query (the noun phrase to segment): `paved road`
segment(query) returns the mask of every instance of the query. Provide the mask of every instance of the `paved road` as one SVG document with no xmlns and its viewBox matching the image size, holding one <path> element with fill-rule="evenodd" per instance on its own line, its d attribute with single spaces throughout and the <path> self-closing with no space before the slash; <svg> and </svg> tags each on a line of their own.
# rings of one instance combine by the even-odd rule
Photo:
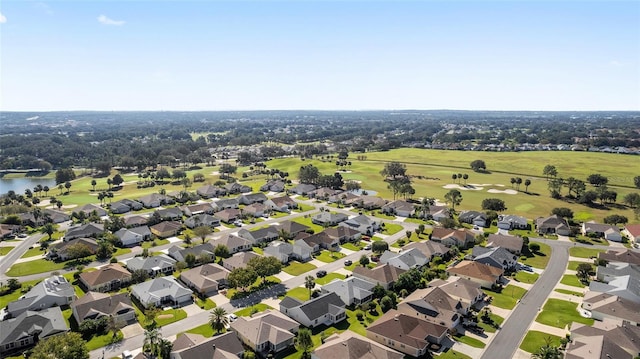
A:
<svg viewBox="0 0 640 359">
<path fill-rule="evenodd" d="M 7 255 L 3 256 L 0 260 L 0 281 L 3 281 L 9 278 L 5 274 L 13 264 L 17 260 L 22 257 L 27 250 L 33 245 L 37 243 L 45 235 L 41 234 L 34 234 L 30 236 L 19 242 L 16 247 L 11 250 Z M 24 281 L 25 279 L 19 278 Z"/>
</svg>

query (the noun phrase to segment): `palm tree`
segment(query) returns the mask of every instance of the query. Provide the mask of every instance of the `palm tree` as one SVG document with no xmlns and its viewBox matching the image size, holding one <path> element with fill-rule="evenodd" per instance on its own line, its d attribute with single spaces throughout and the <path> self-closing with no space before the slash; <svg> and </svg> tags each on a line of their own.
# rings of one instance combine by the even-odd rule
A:
<svg viewBox="0 0 640 359">
<path fill-rule="evenodd" d="M 217 307 L 211 312 L 209 324 L 218 334 L 229 324 L 229 320 L 227 316 L 227 313 L 225 309 L 221 307 Z"/>
<path fill-rule="evenodd" d="M 154 354 L 158 353 L 159 346 L 162 340 L 162 336 L 158 328 L 151 328 L 145 330 L 144 334 L 145 338 L 144 339 L 144 347 L 150 352 Z"/>
<path fill-rule="evenodd" d="M 559 359 L 563 358 L 563 355 L 559 348 L 551 345 L 551 338 L 546 336 L 545 341 L 545 345 L 541 346 L 536 352 L 532 354 L 531 358 L 536 359 Z"/>
<path fill-rule="evenodd" d="M 41 233 L 49 235 L 48 236 L 48 240 L 51 240 L 52 238 L 52 234 L 55 233 L 56 229 L 56 226 L 52 223 L 46 223 L 41 229 Z"/>
<path fill-rule="evenodd" d="M 315 286 L 316 285 L 314 277 L 310 275 L 309 275 L 305 277 L 305 289 L 306 287 L 309 291 L 309 295 L 311 298 L 311 293 Z"/>
<path fill-rule="evenodd" d="M 311 335 L 311 331 L 307 328 L 300 328 L 297 334 L 296 341 L 296 345 L 298 349 L 303 351 L 302 358 L 309 358 L 309 350 L 313 347 L 313 343 Z"/>
<path fill-rule="evenodd" d="M 70 191 L 70 187 L 71 189 L 72 185 L 70 181 L 65 182 L 65 185 L 64 185 L 67 191 L 67 195 Z"/>
<path fill-rule="evenodd" d="M 50 190 L 48 186 L 44 186 L 43 189 L 44 193 L 45 191 L 45 196 L 47 195 L 49 190 Z"/>
<path fill-rule="evenodd" d="M 528 192 L 528 188 L 531 184 L 531 180 L 530 179 L 526 179 L 524 182 L 525 188 L 525 192 Z"/>
<path fill-rule="evenodd" d="M 93 190 L 91 191 L 95 192 L 95 187 L 97 184 L 96 180 L 94 179 L 91 180 L 91 184 L 93 188 Z"/>
<path fill-rule="evenodd" d="M 111 178 L 107 178 L 108 189 L 110 192 L 111 188 L 113 182 Z"/>
<path fill-rule="evenodd" d="M 60 195 L 62 195 L 64 186 L 63 184 L 59 184 L 57 188 L 60 190 Z"/>
</svg>

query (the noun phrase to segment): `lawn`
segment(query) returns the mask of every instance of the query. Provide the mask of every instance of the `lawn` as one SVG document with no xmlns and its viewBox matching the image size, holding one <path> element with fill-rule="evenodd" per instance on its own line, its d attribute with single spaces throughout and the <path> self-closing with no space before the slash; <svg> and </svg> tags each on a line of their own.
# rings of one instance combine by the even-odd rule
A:
<svg viewBox="0 0 640 359">
<path fill-rule="evenodd" d="M 583 324 L 592 325 L 594 320 L 590 318 L 583 318 L 577 310 L 577 303 L 570 302 L 557 299 L 549 298 L 542 311 L 536 319 L 537 322 L 554 327 L 563 328 L 575 321 Z"/>
<path fill-rule="evenodd" d="M 316 266 L 310 263 L 301 263 L 296 261 L 292 261 L 285 267 L 282 270 L 287 273 L 294 276 L 297 276 L 310 271 L 317 268 Z"/>
<path fill-rule="evenodd" d="M 346 277 L 342 274 L 338 273 L 333 272 L 335 273 L 329 273 L 324 277 L 320 278 L 316 278 L 315 281 L 318 285 L 324 285 L 334 280 L 335 279 L 343 279 Z"/>
<path fill-rule="evenodd" d="M 15 247 L 11 246 L 2 246 L 4 247 L 0 247 L 0 256 L 2 256 L 6 255 Z"/>
<path fill-rule="evenodd" d="M 491 304 L 497 307 L 505 309 L 513 309 L 517 303 L 518 299 L 520 299 L 524 296 L 527 291 L 520 287 L 513 285 L 508 285 L 502 289 L 501 293 L 499 293 L 483 289 L 484 292 L 489 296 L 493 297 Z"/>
<path fill-rule="evenodd" d="M 567 269 L 572 270 L 577 270 L 577 268 L 580 264 L 587 263 L 593 265 L 595 265 L 591 262 L 573 261 L 569 261 Z"/>
<path fill-rule="evenodd" d="M 539 274 L 535 273 L 531 273 L 523 271 L 518 271 L 514 277 L 517 281 L 524 283 L 531 284 L 535 283 L 539 277 Z"/>
<path fill-rule="evenodd" d="M 300 203 L 298 203 L 298 207 L 296 210 L 296 212 L 305 212 L 310 211 L 315 209 L 315 207 L 313 206 Z"/>
<path fill-rule="evenodd" d="M 562 289 L 555 289 L 554 291 L 558 292 L 559 293 L 570 295 L 579 296 L 577 297 L 582 297 L 585 295 L 582 293 L 573 291 Z"/>
<path fill-rule="evenodd" d="M 546 266 L 550 258 L 551 253 L 551 249 L 549 245 L 539 242 L 533 241 L 530 243 L 537 243 L 540 245 L 540 249 L 537 253 L 532 253 L 528 252 L 525 256 L 525 254 L 521 255 L 520 260 L 521 263 L 529 265 L 536 268 L 542 269 L 546 268 Z"/>
<path fill-rule="evenodd" d="M 186 331 L 186 333 L 199 334 L 207 338 L 211 337 L 214 335 L 214 331 L 210 324 L 206 323 L 199 326 L 193 328 Z M 225 332 L 225 329 L 223 329 L 222 332 Z"/>
<path fill-rule="evenodd" d="M 90 351 L 98 349 L 119 341 L 123 340 L 123 333 L 119 330 L 114 338 L 113 333 L 110 332 L 103 335 L 98 335 L 100 336 L 95 335 L 86 343 L 87 349 Z"/>
<path fill-rule="evenodd" d="M 384 226 L 385 227 L 381 231 L 382 234 L 391 235 L 395 234 L 399 232 L 404 229 L 404 227 L 398 224 L 390 223 L 386 223 L 385 221 Z"/>
<path fill-rule="evenodd" d="M 454 340 L 468 345 L 477 348 L 483 348 L 487 345 L 486 344 L 479 340 L 468 336 L 460 335 L 459 334 L 454 336 L 453 337 Z"/>
<path fill-rule="evenodd" d="M 168 239 L 154 239 L 156 240 L 148 241 L 144 241 L 141 246 L 143 249 L 146 248 L 152 248 L 152 247 L 164 245 L 170 243 Z M 195 242 L 201 242 L 199 238 L 194 238 L 192 235 L 192 240 Z"/>
<path fill-rule="evenodd" d="M 57 271 L 61 270 L 65 268 L 67 262 L 56 262 L 48 260 L 42 259 L 38 259 L 31 261 L 23 262 L 14 264 L 9 270 L 6 274 L 7 276 L 16 277 L 24 276 L 29 275 L 52 271 Z"/>
<path fill-rule="evenodd" d="M 465 354 L 458 352 L 452 349 L 450 349 L 445 352 L 443 352 L 440 354 L 436 356 L 436 358 L 443 359 L 473 359 Z"/>
<path fill-rule="evenodd" d="M 37 247 L 31 248 L 25 252 L 21 258 L 25 258 L 37 256 L 44 254 L 45 254 L 45 250 L 44 252 L 39 246 L 35 246 Z"/>
<path fill-rule="evenodd" d="M 575 274 L 566 274 L 561 278 L 560 283 L 571 286 L 576 287 L 582 288 L 586 287 L 578 278 Z"/>
<path fill-rule="evenodd" d="M 356 245 L 357 244 L 349 243 L 341 244 L 341 247 L 350 250 L 355 251 L 359 251 L 361 250 L 363 245 L 362 242 L 361 242 Z"/>
<path fill-rule="evenodd" d="M 181 309 L 171 309 L 169 310 L 165 310 L 159 313 L 159 314 L 156 318 L 156 324 L 160 327 L 164 326 L 183 319 L 187 317 L 187 315 L 185 311 Z"/>
<path fill-rule="evenodd" d="M 346 256 L 345 254 L 339 252 L 335 252 L 326 250 L 324 250 L 314 258 L 318 260 L 326 263 L 330 263 L 342 258 Z"/>
<path fill-rule="evenodd" d="M 582 247 L 574 246 L 569 249 L 569 252 L 570 256 L 574 257 L 587 258 L 592 258 L 597 257 L 599 252 L 605 252 L 603 251 L 605 250 Z"/>
<path fill-rule="evenodd" d="M 252 251 L 260 255 L 264 255 L 262 254 L 264 253 L 262 248 L 258 247 L 252 247 Z"/>
<path fill-rule="evenodd" d="M 234 312 L 235 315 L 240 316 L 250 316 L 253 310 L 253 312 L 257 313 L 265 311 L 269 309 L 273 309 L 272 307 L 266 304 L 262 303 L 258 303 L 250 307 L 247 307 L 238 311 Z"/>
<path fill-rule="evenodd" d="M 312 222 L 311 216 L 307 217 L 298 217 L 293 220 L 293 221 L 304 225 L 311 228 L 314 232 L 315 233 L 319 233 L 323 231 L 325 229 L 321 226 L 313 223 Z"/>
<path fill-rule="evenodd" d="M 207 298 L 204 300 L 198 297 L 196 297 L 195 304 L 196 304 L 201 308 L 205 310 L 209 310 L 214 308 L 216 307 L 216 303 L 211 300 L 212 299 Z"/>
<path fill-rule="evenodd" d="M 287 291 L 287 292 L 285 296 L 289 296 L 295 298 L 296 298 L 302 301 L 306 301 L 310 299 L 309 292 L 308 288 L 302 287 L 297 287 Z"/>
<path fill-rule="evenodd" d="M 0 308 L 5 308 L 9 302 L 11 302 L 17 300 L 20 296 L 24 294 L 25 293 L 22 293 L 21 289 L 17 289 L 11 293 L 1 296 L 0 297 Z M 38 284 L 41 280 L 42 279 L 38 279 L 38 280 L 27 281 L 25 282 L 21 282 L 22 285 L 22 289 Z"/>
<path fill-rule="evenodd" d="M 354 271 L 353 270 L 356 266 L 360 266 L 360 265 L 359 261 L 354 261 L 351 265 L 343 267 L 346 269 L 350 271 Z M 377 264 L 374 262 L 370 262 L 367 266 L 368 268 L 372 268 L 376 267 Z"/>
<path fill-rule="evenodd" d="M 542 346 L 546 345 L 546 340 L 551 340 L 551 345 L 556 346 L 560 346 L 560 337 L 542 332 L 531 330 L 533 331 L 528 331 L 525 337 L 519 348 L 527 352 L 532 353 L 536 352 Z"/>
<path fill-rule="evenodd" d="M 364 213 L 364 214 L 379 218 L 383 219 L 394 220 L 395 220 L 396 216 L 394 215 L 388 215 L 378 210 L 373 210 L 375 211 L 372 211 Z"/>
<path fill-rule="evenodd" d="M 492 333 L 496 332 L 497 329 L 492 326 L 492 325 L 482 322 L 483 321 L 479 319 L 478 326 L 482 328 L 487 332 Z M 493 321 L 493 322 L 499 326 L 501 326 L 505 319 L 491 312 L 490 317 Z"/>
<path fill-rule="evenodd" d="M 361 335 L 366 337 L 366 327 L 372 323 L 376 320 L 383 314 L 378 304 L 374 302 L 370 302 L 370 305 L 376 305 L 376 310 L 374 315 L 370 311 L 366 311 L 366 315 L 364 316 L 362 321 L 359 321 L 357 317 L 357 313 L 360 312 L 360 308 L 353 311 L 346 309 L 347 321 L 349 325 L 348 329 Z"/>
</svg>

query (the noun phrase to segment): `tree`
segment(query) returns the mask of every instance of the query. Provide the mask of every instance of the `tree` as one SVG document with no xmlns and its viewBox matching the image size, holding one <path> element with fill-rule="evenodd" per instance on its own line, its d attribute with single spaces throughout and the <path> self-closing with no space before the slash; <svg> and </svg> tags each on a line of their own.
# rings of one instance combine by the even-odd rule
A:
<svg viewBox="0 0 640 359">
<path fill-rule="evenodd" d="M 375 253 L 380 254 L 384 252 L 389 249 L 389 245 L 387 242 L 383 241 L 374 241 L 372 244 L 372 251 Z"/>
<path fill-rule="evenodd" d="M 218 244 L 214 249 L 214 254 L 216 257 L 217 258 L 223 258 L 225 259 L 230 257 L 231 255 L 227 246 L 223 244 Z"/>
<path fill-rule="evenodd" d="M 168 178 L 170 178 L 170 174 L 168 170 L 165 168 L 163 167 L 157 170 L 155 175 L 156 179 L 163 183 L 163 179 Z"/>
<path fill-rule="evenodd" d="M 504 201 L 500 199 L 494 198 L 487 198 L 482 200 L 482 209 L 485 210 L 489 210 L 498 212 L 505 211 L 507 208 Z"/>
<path fill-rule="evenodd" d="M 363 254 L 360 259 L 359 261 L 360 265 L 364 267 L 368 265 L 370 262 L 369 257 Z"/>
<path fill-rule="evenodd" d="M 237 268 L 230 272 L 227 279 L 231 288 L 239 288 L 243 289 L 251 285 L 255 282 L 258 277 L 255 271 L 251 268 L 247 267 L 248 268 Z"/>
<path fill-rule="evenodd" d="M 470 163 L 470 166 L 474 172 L 486 171 L 486 165 L 484 161 L 482 160 L 475 160 Z"/>
<path fill-rule="evenodd" d="M 531 184 L 531 180 L 530 179 L 526 179 L 524 182 L 525 188 L 525 192 L 528 192 L 528 188 Z"/>
<path fill-rule="evenodd" d="M 593 272 L 593 268 L 591 264 L 589 263 L 580 263 L 577 267 L 576 272 L 576 276 L 584 283 L 589 283 L 589 281 L 590 277 Z"/>
<path fill-rule="evenodd" d="M 149 275 L 147 271 L 143 269 L 137 269 L 132 272 L 132 282 L 135 283 L 141 283 L 145 281 L 149 278 Z"/>
<path fill-rule="evenodd" d="M 563 358 L 563 355 L 559 348 L 551 345 L 551 337 L 546 337 L 545 340 L 545 345 L 541 346 L 536 352 L 532 354 L 531 359 L 559 359 Z"/>
<path fill-rule="evenodd" d="M 380 302 L 381 310 L 385 313 L 391 309 L 393 308 L 393 302 L 391 298 L 389 296 L 385 295 L 385 296 L 381 298 Z"/>
<path fill-rule="evenodd" d="M 457 178 L 457 174 L 452 174 L 451 179 L 452 177 L 452 182 L 456 183 L 455 182 Z"/>
<path fill-rule="evenodd" d="M 228 163 L 224 163 L 220 165 L 219 172 L 222 174 L 224 178 L 228 178 L 229 175 L 236 173 L 237 169 L 237 167 L 232 165 Z"/>
<path fill-rule="evenodd" d="M 587 181 L 592 185 L 596 187 L 598 187 L 602 185 L 606 185 L 608 182 L 608 178 L 600 174 L 592 174 L 587 177 Z"/>
<path fill-rule="evenodd" d="M 222 307 L 216 307 L 211 311 L 210 316 L 209 323 L 212 329 L 219 333 L 229 324 L 229 319 L 228 319 L 226 310 Z"/>
<path fill-rule="evenodd" d="M 116 174 L 113 178 L 112 180 L 112 184 L 117 187 L 119 187 L 124 181 L 124 180 L 120 174 Z"/>
<path fill-rule="evenodd" d="M 300 183 L 312 184 L 316 184 L 320 176 L 320 172 L 316 167 L 310 164 L 300 167 L 299 175 L 299 179 Z"/>
<path fill-rule="evenodd" d="M 248 263 L 248 267 L 252 268 L 259 277 L 261 277 L 263 282 L 264 282 L 267 276 L 274 275 L 280 272 L 282 268 L 282 264 L 276 257 L 268 256 L 253 257 Z"/>
<path fill-rule="evenodd" d="M 297 349 L 303 352 L 302 358 L 307 359 L 310 357 L 309 352 L 312 347 L 313 349 L 313 343 L 310 329 L 306 328 L 300 328 L 297 334 L 295 342 Z"/>
<path fill-rule="evenodd" d="M 99 240 L 98 242 L 98 246 L 96 250 L 96 258 L 100 260 L 104 260 L 110 258 L 111 258 L 112 255 L 114 251 L 113 246 L 111 243 L 106 240 Z"/>
<path fill-rule="evenodd" d="M 455 189 L 453 189 L 446 193 L 444 197 L 446 201 L 446 202 L 451 204 L 453 209 L 455 210 L 455 206 L 460 204 L 462 201 L 462 196 L 459 190 Z"/>
<path fill-rule="evenodd" d="M 111 178 L 107 178 L 106 183 L 107 181 L 108 189 L 110 192 L 112 188 L 113 180 Z"/>
<path fill-rule="evenodd" d="M 540 248 L 540 244 L 534 242 L 529 244 L 529 248 L 531 252 L 535 253 L 539 251 L 541 247 Z"/>
<path fill-rule="evenodd" d="M 636 193 L 628 193 L 623 199 L 623 203 L 624 203 L 634 208 L 640 206 L 640 194 Z"/>
<path fill-rule="evenodd" d="M 48 359 L 52 358 L 61 359 L 89 359 L 89 352 L 85 342 L 79 333 L 68 332 L 63 334 L 53 336 L 49 338 L 39 341 L 37 345 L 34 348 L 30 358 L 37 359 Z"/>
<path fill-rule="evenodd" d="M 196 256 L 192 253 L 187 253 L 184 259 L 188 267 L 190 268 L 194 267 L 197 260 Z"/>
<path fill-rule="evenodd" d="M 311 297 L 311 293 L 315 286 L 316 285 L 314 277 L 310 275 L 309 275 L 305 277 L 305 288 L 307 288 L 309 292 L 309 297 Z"/>
<path fill-rule="evenodd" d="M 614 215 L 610 215 L 604 218 L 603 221 L 604 223 L 616 226 L 616 225 L 621 224 L 625 225 L 624 224 L 628 223 L 628 218 L 624 216 L 615 214 Z"/>
<path fill-rule="evenodd" d="M 462 177 L 464 179 L 465 183 L 466 186 L 467 183 L 467 179 L 468 181 L 469 176 L 468 174 L 464 173 Z"/>
<path fill-rule="evenodd" d="M 169 340 L 162 338 L 158 346 L 158 358 L 161 359 L 170 359 L 171 352 L 173 348 L 173 343 Z"/>
<path fill-rule="evenodd" d="M 184 236 L 184 243 L 189 247 L 191 247 L 192 241 L 192 240 L 191 236 L 187 233 L 185 233 Z"/>
<path fill-rule="evenodd" d="M 97 185 L 97 181 L 94 179 L 91 180 L 92 191 L 95 192 L 95 186 Z"/>
<path fill-rule="evenodd" d="M 556 167 L 553 165 L 552 165 L 549 164 L 545 166 L 543 170 L 543 175 L 545 175 L 547 180 L 548 181 L 550 177 L 556 177 L 558 173 Z"/>
<path fill-rule="evenodd" d="M 47 234 L 48 236 L 48 240 L 50 240 L 52 239 L 52 235 L 56 232 L 56 225 L 52 223 L 45 223 L 45 225 L 41 228 L 40 232 L 43 234 Z"/>
<path fill-rule="evenodd" d="M 551 212 L 552 215 L 556 215 L 563 218 L 569 219 L 573 218 L 574 214 L 572 210 L 568 208 L 564 207 L 561 207 L 557 208 L 553 208 Z"/>
<path fill-rule="evenodd" d="M 548 181 L 548 189 L 552 198 L 560 198 L 561 196 L 561 191 L 564 184 L 564 183 L 563 179 L 554 177 L 554 178 Z"/>
<path fill-rule="evenodd" d="M 383 169 L 380 173 L 383 177 L 391 177 L 395 179 L 399 177 L 402 178 L 406 177 L 406 165 L 396 161 L 386 163 Z"/>
<path fill-rule="evenodd" d="M 640 188 L 640 176 L 635 176 L 634 179 L 634 183 L 636 187 L 636 188 Z"/>
<path fill-rule="evenodd" d="M 193 229 L 193 233 L 197 236 L 201 238 L 203 244 L 205 243 L 206 239 L 206 238 L 209 234 L 213 233 L 213 230 L 208 226 L 202 225 L 204 226 L 198 226 Z"/>
<path fill-rule="evenodd" d="M 56 184 L 59 184 L 64 183 L 68 181 L 74 180 L 76 178 L 75 173 L 72 168 L 63 168 L 56 171 Z"/>
<path fill-rule="evenodd" d="M 72 186 L 71 182 L 68 181 L 64 183 L 66 184 L 64 185 L 66 190 L 67 190 L 66 192 L 67 194 L 70 193 L 70 189 Z"/>
<path fill-rule="evenodd" d="M 146 329 L 144 333 L 144 338 L 143 347 L 145 350 L 145 352 L 149 352 L 157 355 L 158 351 L 162 338 L 162 336 L 159 329 L 155 327 L 151 327 Z"/>
</svg>

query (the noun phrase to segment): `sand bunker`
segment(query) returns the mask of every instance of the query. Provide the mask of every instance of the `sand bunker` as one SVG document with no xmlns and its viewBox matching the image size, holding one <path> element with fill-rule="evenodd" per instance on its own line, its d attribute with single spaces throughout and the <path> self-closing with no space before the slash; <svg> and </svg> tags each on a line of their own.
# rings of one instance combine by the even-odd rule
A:
<svg viewBox="0 0 640 359">
<path fill-rule="evenodd" d="M 470 190 L 483 190 L 483 187 L 479 187 L 475 185 L 471 185 L 471 184 L 465 186 L 457 184 L 448 184 L 444 186 L 443 187 L 443 188 L 448 189 Z"/>
<path fill-rule="evenodd" d="M 486 192 L 493 193 L 500 193 L 514 195 L 518 192 L 512 189 L 500 190 L 494 189 L 490 189 Z"/>
<path fill-rule="evenodd" d="M 480 184 L 470 183 L 467 185 L 471 186 L 480 187 L 493 186 L 493 184 Z"/>
</svg>

